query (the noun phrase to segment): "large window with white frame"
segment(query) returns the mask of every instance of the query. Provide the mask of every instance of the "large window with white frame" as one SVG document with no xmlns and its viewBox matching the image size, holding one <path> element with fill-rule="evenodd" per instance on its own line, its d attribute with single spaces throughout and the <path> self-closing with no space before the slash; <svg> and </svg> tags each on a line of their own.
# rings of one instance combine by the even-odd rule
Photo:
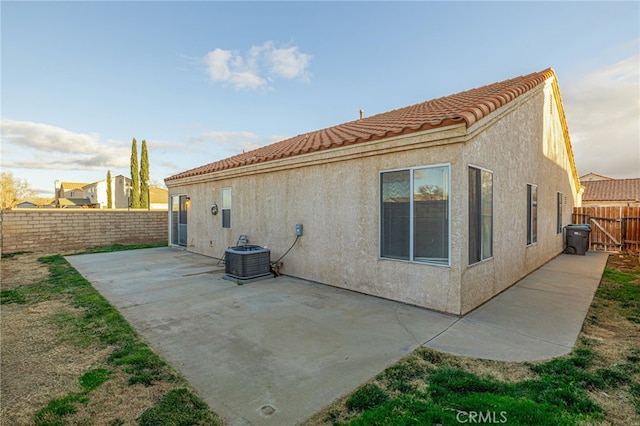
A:
<svg viewBox="0 0 640 426">
<path fill-rule="evenodd" d="M 448 266 L 450 261 L 450 202 L 449 198 L 450 168 L 448 164 L 418 167 L 380 172 L 381 207 L 380 216 L 380 256 L 386 258 Z"/>
<path fill-rule="evenodd" d="M 469 203 L 468 207 L 469 215 L 469 265 L 491 258 L 493 255 L 493 174 L 491 171 L 477 167 L 469 166 Z"/>
<path fill-rule="evenodd" d="M 537 185 L 531 184 L 527 184 L 527 245 L 533 244 L 537 242 L 537 212 L 538 208 Z"/>
</svg>

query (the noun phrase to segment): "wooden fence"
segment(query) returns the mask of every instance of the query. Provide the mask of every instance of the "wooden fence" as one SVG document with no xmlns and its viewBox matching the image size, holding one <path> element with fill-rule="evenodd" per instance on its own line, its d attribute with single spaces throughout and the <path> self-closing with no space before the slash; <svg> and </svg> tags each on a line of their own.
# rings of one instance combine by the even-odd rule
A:
<svg viewBox="0 0 640 426">
<path fill-rule="evenodd" d="M 620 207 L 613 206 L 609 207 L 576 207 L 573 212 L 572 219 L 573 223 L 578 224 L 587 224 L 591 225 L 591 231 L 589 241 L 589 250 L 595 250 L 619 252 L 623 251 L 636 253 L 640 252 L 640 207 Z"/>
</svg>

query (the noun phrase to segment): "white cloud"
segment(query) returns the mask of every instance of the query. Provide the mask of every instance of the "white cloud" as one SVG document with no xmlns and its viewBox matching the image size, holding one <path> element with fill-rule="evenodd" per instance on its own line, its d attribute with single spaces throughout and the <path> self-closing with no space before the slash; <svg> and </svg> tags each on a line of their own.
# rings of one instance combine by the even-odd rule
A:
<svg viewBox="0 0 640 426">
<path fill-rule="evenodd" d="M 619 178 L 640 177 L 640 100 L 640 56 L 636 55 L 618 63 L 597 69 L 575 81 L 567 83 L 562 87 L 564 102 L 578 170 L 581 175 L 591 172 Z"/>
<path fill-rule="evenodd" d="M 2 146 L 2 159 L 3 167 L 9 167 L 33 169 L 68 170 L 96 170 L 110 168 L 127 167 L 129 162 L 130 149 L 120 142 L 114 141 L 100 142 L 98 134 L 91 134 L 77 133 L 61 128 L 42 123 L 12 120 L 2 118 L 0 123 Z"/>
<path fill-rule="evenodd" d="M 229 83 L 238 89 L 254 89 L 267 86 L 268 82 L 272 81 L 277 78 L 308 80 L 310 75 L 308 70 L 312 56 L 301 52 L 297 46 L 277 47 L 274 42 L 268 41 L 260 45 L 251 47 L 244 57 L 238 51 L 225 50 L 218 48 L 207 53 L 204 59 L 211 79 L 217 82 Z"/>
</svg>

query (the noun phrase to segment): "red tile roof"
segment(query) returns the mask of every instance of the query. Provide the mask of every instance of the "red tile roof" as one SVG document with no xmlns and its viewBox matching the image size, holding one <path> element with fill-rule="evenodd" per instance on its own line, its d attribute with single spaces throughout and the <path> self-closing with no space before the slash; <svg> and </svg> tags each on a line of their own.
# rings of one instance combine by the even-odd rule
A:
<svg viewBox="0 0 640 426">
<path fill-rule="evenodd" d="M 583 201 L 640 201 L 640 177 L 633 179 L 614 179 L 608 180 L 586 181 L 581 183 L 585 188 L 582 198 Z"/>
<path fill-rule="evenodd" d="M 541 84 L 550 77 L 555 77 L 555 72 L 550 68 L 545 70 L 428 101 L 402 108 L 300 135 L 266 146 L 183 172 L 165 179 L 167 181 L 195 176 L 278 159 L 365 142 L 442 127 L 463 122 L 469 127 L 487 115 Z M 565 122 L 565 137 L 569 138 Z"/>
</svg>

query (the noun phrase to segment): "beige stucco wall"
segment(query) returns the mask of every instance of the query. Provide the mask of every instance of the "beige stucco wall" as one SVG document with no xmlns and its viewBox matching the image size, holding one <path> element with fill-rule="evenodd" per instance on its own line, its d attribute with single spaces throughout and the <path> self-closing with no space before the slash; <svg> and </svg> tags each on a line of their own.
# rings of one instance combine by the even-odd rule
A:
<svg viewBox="0 0 640 426">
<path fill-rule="evenodd" d="M 566 148 L 563 133 L 551 87 L 547 86 L 520 98 L 505 112 L 481 124 L 485 128 L 465 144 L 464 162 L 490 169 L 494 174 L 494 255 L 492 259 L 464 268 L 461 287 L 461 312 L 467 312 L 513 284 L 563 251 L 563 233 L 557 234 L 557 192 L 563 193 L 562 219 L 563 225 L 571 223 L 571 214 L 576 202 L 577 185 L 572 177 L 569 157 Z M 538 185 L 538 222 L 537 243 L 526 245 L 527 215 L 527 184 Z M 458 263 L 468 264 L 466 244 Z M 468 229 L 468 219 L 465 215 L 463 228 Z M 463 184 L 462 192 L 468 192 L 468 184 Z"/>
<path fill-rule="evenodd" d="M 459 264 L 446 267 L 410 263 L 379 258 L 379 172 L 392 169 L 446 163 L 451 165 L 452 183 L 461 177 L 459 171 L 461 126 L 452 129 L 341 149 L 338 162 L 332 153 L 318 153 L 306 158 L 309 164 L 302 168 L 291 168 L 291 160 L 270 163 L 263 173 L 176 186 L 169 184 L 171 195 L 189 195 L 190 201 L 188 220 L 188 250 L 220 258 L 227 247 L 235 245 L 240 234 L 248 235 L 250 243 L 270 247 L 272 260 L 279 258 L 295 241 L 295 223 L 304 224 L 304 234 L 283 261 L 282 273 L 343 288 L 439 310 L 453 312 L 459 312 Z M 232 229 L 221 228 L 221 215 L 213 216 L 209 207 L 215 202 L 221 208 L 221 190 L 227 187 L 232 188 Z M 452 215 L 451 228 L 460 229 L 460 215 Z M 393 155 L 384 155 L 387 151 L 408 146 L 413 147 Z M 459 197 L 452 200 L 452 211 L 459 210 L 461 206 Z M 425 140 L 436 139 L 439 146 L 425 147 Z M 441 139 L 443 135 L 447 138 L 445 146 Z M 451 250 L 460 250 L 455 243 Z"/>
<path fill-rule="evenodd" d="M 468 130 L 462 125 L 295 157 L 167 183 L 171 195 L 187 195 L 191 198 L 188 220 L 188 250 L 221 258 L 226 248 L 234 245 L 241 234 L 248 235 L 250 243 L 270 247 L 272 260 L 279 258 L 295 241 L 295 223 L 304 224 L 304 234 L 283 261 L 285 274 L 441 311 L 457 314 L 468 312 L 562 251 L 562 235 L 556 235 L 556 191 L 563 192 L 568 201 L 564 204 L 563 221 L 570 224 L 574 193 L 566 162 L 560 122 L 553 115 L 553 97 L 549 88 L 540 87 L 487 117 Z M 451 267 L 444 267 L 379 258 L 379 175 L 380 171 L 449 163 L 451 184 Z M 494 258 L 468 267 L 468 168 L 470 164 L 494 171 Z M 526 247 L 526 183 L 538 184 L 538 244 Z M 214 202 L 221 208 L 221 190 L 232 187 L 232 229 L 222 229 L 220 214 L 213 216 L 209 209 Z"/>
</svg>

